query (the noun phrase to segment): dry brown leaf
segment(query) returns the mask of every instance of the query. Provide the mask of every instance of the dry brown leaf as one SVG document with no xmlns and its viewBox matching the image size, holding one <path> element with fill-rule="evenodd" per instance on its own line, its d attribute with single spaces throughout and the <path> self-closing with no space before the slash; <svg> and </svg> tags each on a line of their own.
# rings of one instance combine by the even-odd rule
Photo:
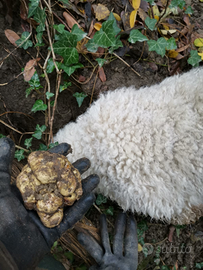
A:
<svg viewBox="0 0 203 270">
<path fill-rule="evenodd" d="M 138 9 L 138 13 L 140 17 L 144 22 L 145 20 L 148 16 L 144 10 L 140 8 Z"/>
<path fill-rule="evenodd" d="M 98 22 L 94 24 L 94 28 L 98 31 L 101 29 L 102 25 L 100 22 Z"/>
<path fill-rule="evenodd" d="M 86 78 L 82 75 L 80 75 L 78 80 L 80 81 L 78 82 L 85 82 L 86 80 Z"/>
<path fill-rule="evenodd" d="M 80 26 L 76 20 L 70 15 L 66 12 L 63 12 L 63 15 L 69 27 L 72 29 L 73 25 L 76 24 L 77 24 L 80 29 Z"/>
<path fill-rule="evenodd" d="M 88 36 L 90 36 L 91 35 L 93 30 L 94 30 L 94 20 L 92 20 L 89 28 Z"/>
<path fill-rule="evenodd" d="M 99 72 L 98 70 L 100 80 L 103 82 L 107 81 L 106 80 L 106 75 L 105 75 L 103 67 L 99 68 Z"/>
<path fill-rule="evenodd" d="M 113 13 L 114 16 L 117 21 L 121 21 L 121 17 L 116 13 Z"/>
<path fill-rule="evenodd" d="M 97 4 L 99 5 L 92 5 L 92 6 L 94 10 L 95 16 L 99 21 L 104 19 L 109 16 L 110 12 L 107 7 L 101 4 Z"/>
<path fill-rule="evenodd" d="M 139 10 L 138 9 L 140 6 L 141 0 L 132 0 L 132 5 L 135 10 Z"/>
<path fill-rule="evenodd" d="M 18 36 L 20 35 L 18 35 L 13 31 L 9 29 L 6 29 L 5 32 L 5 34 L 7 38 L 10 42 L 12 44 L 17 47 L 16 43 L 14 42 L 21 38 Z"/>
<path fill-rule="evenodd" d="M 26 65 L 23 73 L 24 77 L 25 82 L 26 81 L 29 81 L 32 77 L 34 74 L 36 70 L 34 66 L 36 66 L 38 61 L 42 58 L 36 58 L 38 59 L 33 59 L 29 61 L 28 61 Z"/>
<path fill-rule="evenodd" d="M 137 10 L 133 10 L 130 15 L 130 27 L 133 28 L 135 23 L 137 14 Z"/>
<path fill-rule="evenodd" d="M 21 1 L 20 10 L 20 16 L 23 20 L 27 20 L 28 12 L 28 3 L 27 5 L 26 1 Z"/>
<path fill-rule="evenodd" d="M 78 53 L 87 54 L 88 53 L 87 49 L 85 45 L 87 44 L 88 40 L 89 39 L 82 39 L 82 40 L 77 42 L 77 44 L 76 48 L 78 52 Z"/>
</svg>

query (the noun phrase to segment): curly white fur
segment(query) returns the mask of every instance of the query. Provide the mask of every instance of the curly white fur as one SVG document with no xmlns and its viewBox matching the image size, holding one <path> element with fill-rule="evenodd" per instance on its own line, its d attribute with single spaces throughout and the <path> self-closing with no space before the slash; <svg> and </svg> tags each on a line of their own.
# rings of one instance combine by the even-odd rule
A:
<svg viewBox="0 0 203 270">
<path fill-rule="evenodd" d="M 160 84 L 142 88 L 138 92 L 134 87 L 122 88 L 103 94 L 86 112 L 78 118 L 76 123 L 69 123 L 55 135 L 55 141 L 72 144 L 73 152 L 69 157 L 70 162 L 85 156 L 91 160 L 91 168 L 88 173 L 97 173 L 100 177 L 100 183 L 97 191 L 114 200 L 125 210 L 130 210 L 149 215 L 153 218 L 181 224 L 194 221 L 203 214 L 203 68 L 196 68 L 185 74 L 167 78 Z"/>
</svg>

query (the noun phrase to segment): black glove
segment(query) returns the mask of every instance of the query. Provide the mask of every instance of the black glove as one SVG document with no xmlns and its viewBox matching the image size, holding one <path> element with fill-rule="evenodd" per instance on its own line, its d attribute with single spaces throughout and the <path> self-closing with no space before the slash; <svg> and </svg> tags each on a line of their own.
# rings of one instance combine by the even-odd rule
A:
<svg viewBox="0 0 203 270">
<path fill-rule="evenodd" d="M 0 241 L 4 244 L 2 249 L 0 244 L 0 251 L 5 247 L 12 257 L 20 270 L 25 270 L 34 269 L 42 258 L 50 249 L 54 242 L 68 229 L 74 226 L 75 223 L 80 220 L 92 205 L 95 199 L 95 197 L 92 191 L 97 185 L 99 183 L 99 179 L 97 175 L 91 175 L 83 181 L 83 187 L 84 195 L 72 206 L 65 209 L 63 220 L 60 225 L 52 229 L 44 227 L 37 215 L 35 211 L 27 211 L 24 207 L 20 193 L 16 187 L 10 185 L 11 164 L 13 159 L 15 146 L 12 140 L 7 138 L 0 139 Z M 82 173 L 88 169 L 90 165 L 89 159 L 84 158 L 79 161 L 76 161 L 73 165 Z M 70 145 L 64 143 L 51 149 L 50 152 L 60 153 L 66 155 L 70 150 Z M 0 270 L 2 265 L 0 261 Z"/>
<path fill-rule="evenodd" d="M 115 232 L 113 244 L 113 253 L 111 250 L 108 233 L 106 219 L 105 215 L 101 215 L 101 238 L 103 249 L 95 239 L 88 235 L 84 233 L 79 233 L 78 238 L 79 242 L 83 245 L 92 257 L 94 258 L 98 265 L 91 266 L 89 270 L 133 270 L 137 269 L 138 261 L 138 247 L 136 222 L 132 216 L 129 217 L 126 224 L 126 213 L 122 213 L 118 216 L 115 227 Z M 124 243 L 125 241 L 124 252 L 125 256 L 123 253 L 123 244 L 124 232 L 125 236 Z"/>
</svg>

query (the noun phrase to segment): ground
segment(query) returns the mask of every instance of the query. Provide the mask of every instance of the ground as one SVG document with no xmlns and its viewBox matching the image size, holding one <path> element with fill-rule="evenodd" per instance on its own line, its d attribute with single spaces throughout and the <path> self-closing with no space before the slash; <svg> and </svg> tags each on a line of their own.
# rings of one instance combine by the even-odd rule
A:
<svg viewBox="0 0 203 270">
<path fill-rule="evenodd" d="M 22 75 L 14 79 L 19 74 L 27 62 L 31 59 L 30 54 L 35 56 L 35 49 L 31 49 L 27 52 L 22 49 L 18 49 L 14 51 L 14 47 L 7 39 L 4 33 L 4 29 L 11 29 L 19 34 L 23 32 L 21 25 L 21 20 L 19 14 L 19 5 L 18 1 L 8 1 L 12 8 L 12 24 L 6 16 L 7 10 L 3 0 L 0 4 L 0 59 L 5 61 L 1 62 L 0 71 L 0 134 L 11 137 L 18 146 L 22 146 L 25 139 L 30 137 L 30 134 L 24 134 L 34 131 L 37 124 L 44 125 L 44 114 L 41 112 L 31 113 L 31 109 L 36 99 L 43 98 L 36 93 L 33 93 L 26 98 L 25 91 L 29 86 L 24 80 Z M 159 269 L 163 265 L 172 266 L 176 265 L 176 269 L 196 269 L 194 265 L 203 261 L 203 239 L 202 235 L 203 227 L 203 221 L 201 218 L 197 223 L 175 229 L 172 243 L 168 241 L 169 225 L 159 222 L 155 222 L 146 217 L 135 215 L 141 232 L 142 230 L 142 223 L 147 224 L 140 236 L 142 239 L 141 244 L 144 250 L 139 253 L 139 269 Z M 93 96 L 95 100 L 100 92 L 118 88 L 116 87 L 135 85 L 136 88 L 161 82 L 164 78 L 170 75 L 167 64 L 167 60 L 152 52 L 150 54 L 151 61 L 138 61 L 142 50 L 142 44 L 137 43 L 131 47 L 130 51 L 122 58 L 129 64 L 142 76 L 140 77 L 134 73 L 132 69 L 119 59 L 114 59 L 104 67 L 106 78 L 106 82 L 101 82 L 98 78 Z M 62 127 L 70 121 L 74 121 L 77 117 L 86 111 L 90 104 L 92 90 L 96 75 L 94 74 L 89 83 L 84 85 L 80 85 L 72 79 L 72 86 L 67 90 L 62 92 L 59 96 L 54 120 L 53 131 L 55 133 Z M 193 22 L 201 26 L 198 33 L 203 34 L 203 4 L 197 0 L 193 1 L 187 1 L 187 4 L 192 4 L 194 9 Z M 106 5 L 109 9 L 119 13 L 121 4 L 119 0 L 112 1 L 96 1 Z M 81 107 L 79 108 L 76 100 L 73 96 L 73 93 L 82 91 L 89 95 L 84 100 Z M 97 226 L 99 215 L 95 209 L 92 209 L 87 216 Z M 180 62 L 181 71 L 184 72 L 190 68 L 185 59 Z M 89 69 L 85 69 L 79 73 L 87 78 L 91 75 Z M 110 205 L 114 205 L 115 212 L 119 212 L 117 206 L 108 201 L 104 206 L 106 210 Z M 37 148 L 40 142 L 36 140 L 33 147 Z M 109 216 L 109 218 L 113 224 L 116 213 L 113 217 Z M 145 58 L 148 59 L 148 51 L 144 51 Z M 81 57 L 80 61 L 86 65 L 85 59 Z M 153 252 L 147 251 L 151 245 L 153 248 Z M 159 266 L 156 266 L 155 260 L 160 260 Z M 5 59 L 9 52 L 12 52 L 10 56 Z M 52 88 L 56 87 L 54 86 L 54 77 Z M 157 251 L 160 246 L 161 252 Z M 24 133 L 22 137 L 20 133 Z M 44 143 L 43 139 L 40 143 Z"/>
</svg>

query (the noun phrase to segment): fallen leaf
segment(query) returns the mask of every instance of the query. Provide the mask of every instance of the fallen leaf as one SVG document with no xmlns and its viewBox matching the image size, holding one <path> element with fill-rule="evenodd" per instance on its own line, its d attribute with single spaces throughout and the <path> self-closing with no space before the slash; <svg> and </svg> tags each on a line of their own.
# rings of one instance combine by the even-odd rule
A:
<svg viewBox="0 0 203 270">
<path fill-rule="evenodd" d="M 195 38 L 194 45 L 197 47 L 203 47 L 203 38 L 197 38 L 196 40 Z"/>
<path fill-rule="evenodd" d="M 173 242 L 173 234 L 175 230 L 175 228 L 172 224 L 169 229 L 169 233 L 168 238 L 169 242 Z"/>
<path fill-rule="evenodd" d="M 87 54 L 88 53 L 87 49 L 85 45 L 87 44 L 88 40 L 89 39 L 82 39 L 82 40 L 77 42 L 77 44 L 76 48 L 78 52 L 78 53 Z"/>
<path fill-rule="evenodd" d="M 99 66 L 99 72 L 98 70 L 99 77 L 102 82 L 105 82 L 106 80 L 106 75 L 105 75 L 103 67 L 100 68 Z"/>
<path fill-rule="evenodd" d="M 174 50 L 170 50 L 169 52 L 168 50 L 168 56 L 171 58 L 176 58 L 177 57 L 179 53 L 178 52 Z"/>
<path fill-rule="evenodd" d="M 186 44 L 188 45 L 183 46 L 180 48 L 176 49 L 177 52 L 180 52 L 185 51 L 189 46 L 190 48 L 190 44 Z"/>
<path fill-rule="evenodd" d="M 132 0 L 132 5 L 135 10 L 139 10 L 138 9 L 140 6 L 141 0 Z"/>
<path fill-rule="evenodd" d="M 80 75 L 78 80 L 80 81 L 78 82 L 84 82 L 86 79 L 84 76 Z"/>
<path fill-rule="evenodd" d="M 159 16 L 155 15 L 154 18 L 155 19 L 158 21 L 159 21 Z"/>
<path fill-rule="evenodd" d="M 94 28 L 98 31 L 101 29 L 102 25 L 100 22 L 98 22 L 94 24 Z"/>
<path fill-rule="evenodd" d="M 116 13 L 113 13 L 114 16 L 117 21 L 121 21 L 121 17 Z"/>
<path fill-rule="evenodd" d="M 131 28 L 130 25 L 130 14 L 131 13 L 122 11 L 121 13 L 121 17 L 123 24 L 125 32 L 126 31 L 130 29 Z"/>
<path fill-rule="evenodd" d="M 66 12 L 63 12 L 63 16 L 65 19 L 69 27 L 72 29 L 73 25 L 77 24 L 80 29 L 80 26 L 74 18 Z"/>
<path fill-rule="evenodd" d="M 20 10 L 20 15 L 21 19 L 26 20 L 27 20 L 28 12 L 28 6 L 26 2 L 27 1 L 21 1 Z"/>
<path fill-rule="evenodd" d="M 203 60 L 203 51 L 202 53 L 198 53 L 198 54 L 201 58 L 202 62 Z"/>
<path fill-rule="evenodd" d="M 145 20 L 148 16 L 144 10 L 140 8 L 138 9 L 138 13 L 140 17 L 144 22 Z"/>
<path fill-rule="evenodd" d="M 88 36 L 90 36 L 91 35 L 93 30 L 94 30 L 94 20 L 92 20 L 89 28 Z"/>
<path fill-rule="evenodd" d="M 142 247 L 138 242 L 138 252 L 141 252 L 143 248 Z"/>
<path fill-rule="evenodd" d="M 33 59 L 27 62 L 26 66 L 25 66 L 23 74 L 25 82 L 26 81 L 30 81 L 30 80 L 34 74 L 36 70 L 34 66 L 36 66 L 38 61 L 42 58 L 36 58 L 38 59 Z"/>
<path fill-rule="evenodd" d="M 137 10 L 133 10 L 130 15 L 130 28 L 133 28 L 135 23 L 137 14 Z"/>
<path fill-rule="evenodd" d="M 174 29 L 170 29 L 172 30 L 160 30 L 163 35 L 172 34 L 173 34 L 178 31 Z"/>
<path fill-rule="evenodd" d="M 189 18 L 186 14 L 183 19 L 187 26 L 191 25 L 190 24 Z"/>
<path fill-rule="evenodd" d="M 109 16 L 110 12 L 107 7 L 101 4 L 97 4 L 99 5 L 92 5 L 92 6 L 94 10 L 95 16 L 99 21 L 104 19 Z"/>
<path fill-rule="evenodd" d="M 15 42 L 19 39 L 20 39 L 19 35 L 18 35 L 13 31 L 9 29 L 7 29 L 4 31 L 7 38 L 10 42 L 12 44 L 17 47 L 16 43 Z"/>
<path fill-rule="evenodd" d="M 146 12 L 148 11 L 149 7 L 148 2 L 144 0 L 141 0 L 140 7 L 140 8 Z"/>
<path fill-rule="evenodd" d="M 155 15 L 159 17 L 160 15 L 159 9 L 158 9 L 157 5 L 155 5 L 152 7 L 154 15 Z"/>
</svg>

